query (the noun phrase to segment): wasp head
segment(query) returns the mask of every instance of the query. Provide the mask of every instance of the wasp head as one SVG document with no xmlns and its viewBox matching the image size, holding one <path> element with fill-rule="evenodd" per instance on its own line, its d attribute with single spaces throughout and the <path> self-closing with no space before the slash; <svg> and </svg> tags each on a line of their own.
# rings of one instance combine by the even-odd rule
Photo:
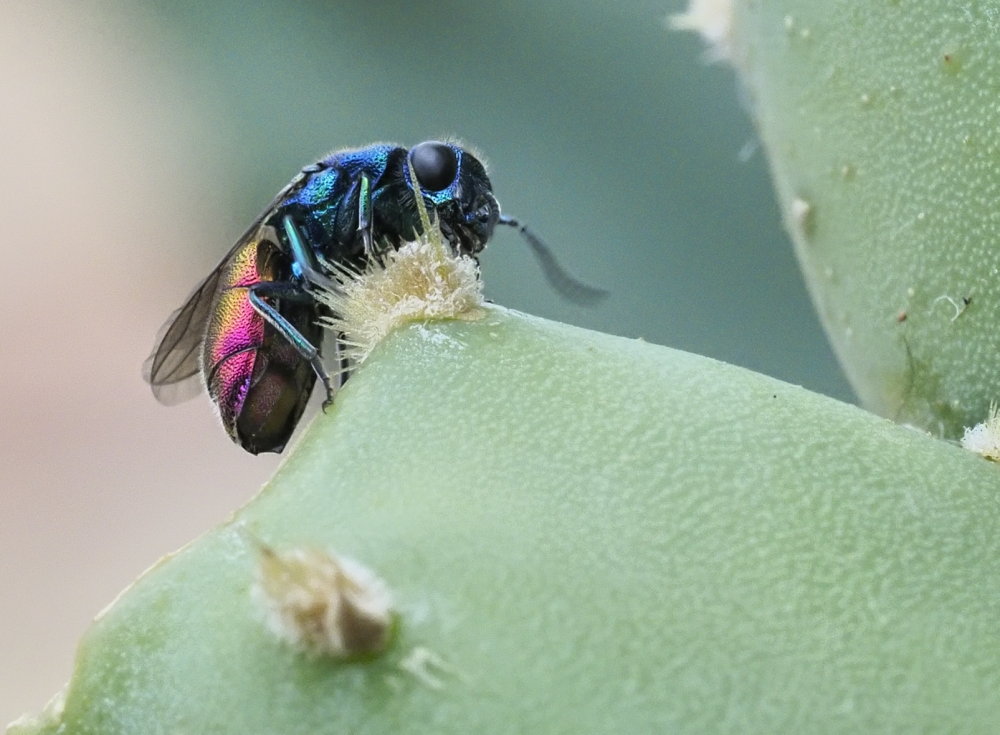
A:
<svg viewBox="0 0 1000 735">
<path fill-rule="evenodd" d="M 493 192 L 484 165 L 467 150 L 455 144 L 429 140 L 413 147 L 407 156 L 408 172 L 412 173 L 429 207 L 433 208 L 442 232 L 457 254 L 474 255 L 482 250 L 491 236 L 500 215 L 500 209 Z"/>
</svg>

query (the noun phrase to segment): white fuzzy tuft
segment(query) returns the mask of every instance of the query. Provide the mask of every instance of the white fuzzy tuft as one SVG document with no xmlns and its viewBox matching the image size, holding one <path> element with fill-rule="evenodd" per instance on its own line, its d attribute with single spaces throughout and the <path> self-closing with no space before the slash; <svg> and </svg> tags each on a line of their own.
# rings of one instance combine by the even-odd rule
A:
<svg viewBox="0 0 1000 735">
<path fill-rule="evenodd" d="M 386 586 L 375 574 L 357 562 L 316 549 L 294 549 L 279 552 L 262 545 L 257 570 L 257 578 L 253 588 L 253 596 L 263 611 L 268 628 L 281 640 L 310 655 L 340 658 L 380 652 L 388 643 L 392 627 L 391 599 Z"/>
<path fill-rule="evenodd" d="M 989 415 L 986 420 L 973 427 L 965 429 L 961 442 L 963 448 L 975 452 L 992 461 L 1000 461 L 1000 407 L 994 402 L 990 407 Z"/>
<path fill-rule="evenodd" d="M 336 273 L 340 291 L 319 291 L 316 297 L 330 308 L 334 316 L 320 320 L 322 325 L 344 335 L 342 340 L 343 354 L 354 364 L 361 363 L 381 340 L 396 328 L 411 322 L 446 319 L 477 319 L 482 317 L 482 286 L 476 261 L 467 256 L 454 256 L 436 225 L 430 225 L 416 241 L 403 244 L 398 250 L 389 250 L 380 262 L 373 262 L 360 274 L 341 269 Z"/>
<path fill-rule="evenodd" d="M 685 30 L 698 32 L 709 45 L 711 49 L 710 57 L 714 60 L 732 60 L 732 36 L 733 0 L 690 0 L 686 12 L 673 15 L 668 19 L 670 27 L 676 30 Z"/>
</svg>

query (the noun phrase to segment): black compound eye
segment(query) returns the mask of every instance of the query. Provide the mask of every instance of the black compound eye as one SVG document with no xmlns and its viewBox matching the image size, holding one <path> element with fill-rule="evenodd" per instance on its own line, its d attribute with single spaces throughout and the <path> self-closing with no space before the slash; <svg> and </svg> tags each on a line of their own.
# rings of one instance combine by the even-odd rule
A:
<svg viewBox="0 0 1000 735">
<path fill-rule="evenodd" d="M 427 190 L 438 191 L 448 188 L 454 181 L 458 170 L 458 162 L 456 154 L 452 147 L 438 141 L 427 141 L 414 146 L 410 153 L 410 164 L 419 184 Z"/>
</svg>

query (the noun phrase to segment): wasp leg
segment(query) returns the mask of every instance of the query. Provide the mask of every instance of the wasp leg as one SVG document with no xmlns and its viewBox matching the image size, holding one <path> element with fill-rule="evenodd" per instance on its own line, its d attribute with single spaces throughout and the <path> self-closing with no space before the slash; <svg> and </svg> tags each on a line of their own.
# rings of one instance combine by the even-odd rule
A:
<svg viewBox="0 0 1000 735">
<path fill-rule="evenodd" d="M 322 362 L 319 349 L 310 342 L 283 316 L 270 304 L 263 300 L 264 294 L 273 294 L 285 298 L 299 300 L 312 298 L 293 283 L 263 282 L 249 286 L 247 290 L 249 302 L 260 316 L 283 336 L 310 365 L 324 386 L 326 394 L 323 406 L 324 409 L 333 403 L 334 390 L 331 379 Z"/>
<path fill-rule="evenodd" d="M 345 337 L 345 333 L 339 332 L 336 335 L 336 343 L 338 347 L 337 359 L 339 364 L 338 389 L 344 385 L 350 376 L 352 369 L 351 361 L 340 347 Z"/>
<path fill-rule="evenodd" d="M 343 386 L 350 374 L 351 368 L 351 361 L 345 354 L 339 358 L 342 378 L 340 382 L 340 386 Z M 343 339 L 344 335 L 341 333 L 338 339 Z"/>
<path fill-rule="evenodd" d="M 306 244 L 298 227 L 290 216 L 286 215 L 281 221 L 288 241 L 293 263 L 299 277 L 311 285 L 333 292 L 337 292 L 341 290 L 337 282 L 320 271 L 318 262 L 312 251 Z"/>
<path fill-rule="evenodd" d="M 366 262 L 370 262 L 375 256 L 373 236 L 373 225 L 371 209 L 371 199 L 370 182 L 367 175 L 362 174 L 359 181 L 358 218 L 358 232 L 362 238 Z"/>
</svg>

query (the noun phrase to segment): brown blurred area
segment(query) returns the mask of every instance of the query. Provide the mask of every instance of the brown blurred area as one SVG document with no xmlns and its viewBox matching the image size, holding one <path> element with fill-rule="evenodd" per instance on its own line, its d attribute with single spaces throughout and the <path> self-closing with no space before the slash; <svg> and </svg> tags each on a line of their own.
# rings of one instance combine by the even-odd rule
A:
<svg viewBox="0 0 1000 735">
<path fill-rule="evenodd" d="M 3 255 L 0 450 L 4 478 L 0 494 L 0 727 L 26 711 L 37 711 L 69 677 L 75 643 L 92 618 L 132 579 L 164 553 L 197 536 L 247 500 L 276 464 L 274 458 L 253 459 L 228 443 L 205 401 L 193 401 L 171 411 L 157 405 L 139 373 L 159 325 L 226 248 L 224 227 L 211 214 L 227 204 L 225 190 L 212 195 L 194 182 L 211 126 L 205 112 L 188 103 L 183 79 L 162 60 L 153 67 L 148 60 L 164 56 L 157 33 L 140 16 L 124 18 L 89 13 L 89 3 L 0 2 L 0 203 Z M 197 149 L 188 145 L 198 129 Z M 190 257 L 201 247 L 207 256 Z"/>
</svg>

